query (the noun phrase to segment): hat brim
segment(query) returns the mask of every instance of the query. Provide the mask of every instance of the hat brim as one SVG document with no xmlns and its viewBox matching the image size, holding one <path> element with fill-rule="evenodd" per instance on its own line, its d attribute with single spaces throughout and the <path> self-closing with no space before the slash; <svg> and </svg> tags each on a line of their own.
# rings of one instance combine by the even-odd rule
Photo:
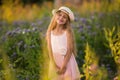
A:
<svg viewBox="0 0 120 80">
<path fill-rule="evenodd" d="M 52 12 L 53 16 L 58 10 L 57 9 L 53 9 Z"/>
<path fill-rule="evenodd" d="M 72 22 L 73 20 L 74 22 L 74 17 L 75 16 L 71 15 L 64 10 L 53 9 L 52 12 L 53 15 L 57 13 L 59 11 L 61 11 L 67 14 Z"/>
<path fill-rule="evenodd" d="M 61 11 L 65 13 L 69 16 L 69 13 L 63 10 L 61 10 L 53 9 L 52 12 L 53 15 L 59 11 Z"/>
</svg>

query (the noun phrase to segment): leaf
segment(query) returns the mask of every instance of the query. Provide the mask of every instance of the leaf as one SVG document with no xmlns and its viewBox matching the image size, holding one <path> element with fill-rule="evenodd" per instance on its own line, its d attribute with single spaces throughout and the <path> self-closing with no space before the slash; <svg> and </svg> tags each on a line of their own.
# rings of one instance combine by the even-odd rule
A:
<svg viewBox="0 0 120 80">
<path fill-rule="evenodd" d="M 18 58 L 15 62 L 16 63 L 20 61 L 21 59 L 22 61 L 22 57 Z"/>
<path fill-rule="evenodd" d="M 0 63 L 2 63 L 3 59 L 0 59 Z"/>
</svg>

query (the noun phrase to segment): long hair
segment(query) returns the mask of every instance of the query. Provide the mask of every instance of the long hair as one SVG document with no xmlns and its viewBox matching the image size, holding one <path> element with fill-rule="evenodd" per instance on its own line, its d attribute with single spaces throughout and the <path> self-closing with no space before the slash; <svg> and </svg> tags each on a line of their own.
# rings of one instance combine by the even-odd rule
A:
<svg viewBox="0 0 120 80">
<path fill-rule="evenodd" d="M 57 24 L 55 20 L 56 14 L 54 15 L 53 16 L 49 25 L 47 31 L 48 32 L 52 31 L 56 26 Z"/>
<path fill-rule="evenodd" d="M 77 54 L 76 44 L 75 40 L 74 33 L 70 24 L 70 21 L 68 21 L 66 25 L 66 29 L 68 32 L 68 34 L 70 34 L 69 38 L 68 38 L 70 42 L 70 44 L 69 45 L 71 46 L 69 46 L 73 54 L 76 56 L 77 56 Z"/>
<path fill-rule="evenodd" d="M 68 38 L 70 42 L 70 46 L 69 46 L 71 50 L 72 53 L 76 56 L 77 55 L 77 51 L 76 47 L 75 40 L 72 28 L 70 25 L 70 19 L 68 19 L 68 20 L 64 26 L 64 30 L 65 28 L 71 36 Z M 48 27 L 47 32 L 48 33 L 49 33 L 56 28 L 57 22 L 56 24 L 55 18 L 57 13 L 55 14 L 54 14 Z M 46 39 L 48 36 L 47 34 Z"/>
</svg>

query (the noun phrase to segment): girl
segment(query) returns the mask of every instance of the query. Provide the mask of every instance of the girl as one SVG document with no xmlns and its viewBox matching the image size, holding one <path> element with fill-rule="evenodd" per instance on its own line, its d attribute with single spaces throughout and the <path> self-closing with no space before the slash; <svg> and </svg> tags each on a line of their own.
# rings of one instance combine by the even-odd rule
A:
<svg viewBox="0 0 120 80">
<path fill-rule="evenodd" d="M 50 61 L 49 68 L 49 80 L 80 80 L 80 75 L 77 64 L 75 59 L 76 51 L 74 38 L 72 30 L 70 24 L 71 21 L 74 21 L 74 15 L 72 11 L 67 7 L 62 6 L 58 9 L 59 10 L 55 9 L 52 11 L 53 17 L 47 31 L 47 43 L 49 54 Z"/>
</svg>

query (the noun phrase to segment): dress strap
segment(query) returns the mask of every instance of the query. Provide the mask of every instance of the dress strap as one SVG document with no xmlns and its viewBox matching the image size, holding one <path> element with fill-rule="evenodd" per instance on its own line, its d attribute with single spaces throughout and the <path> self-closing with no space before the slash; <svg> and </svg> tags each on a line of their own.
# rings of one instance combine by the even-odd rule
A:
<svg viewBox="0 0 120 80">
<path fill-rule="evenodd" d="M 66 35 L 66 31 L 63 32 L 63 33 L 59 35 L 56 35 L 52 32 L 54 31 L 51 31 L 51 35 L 58 36 Z"/>
</svg>

